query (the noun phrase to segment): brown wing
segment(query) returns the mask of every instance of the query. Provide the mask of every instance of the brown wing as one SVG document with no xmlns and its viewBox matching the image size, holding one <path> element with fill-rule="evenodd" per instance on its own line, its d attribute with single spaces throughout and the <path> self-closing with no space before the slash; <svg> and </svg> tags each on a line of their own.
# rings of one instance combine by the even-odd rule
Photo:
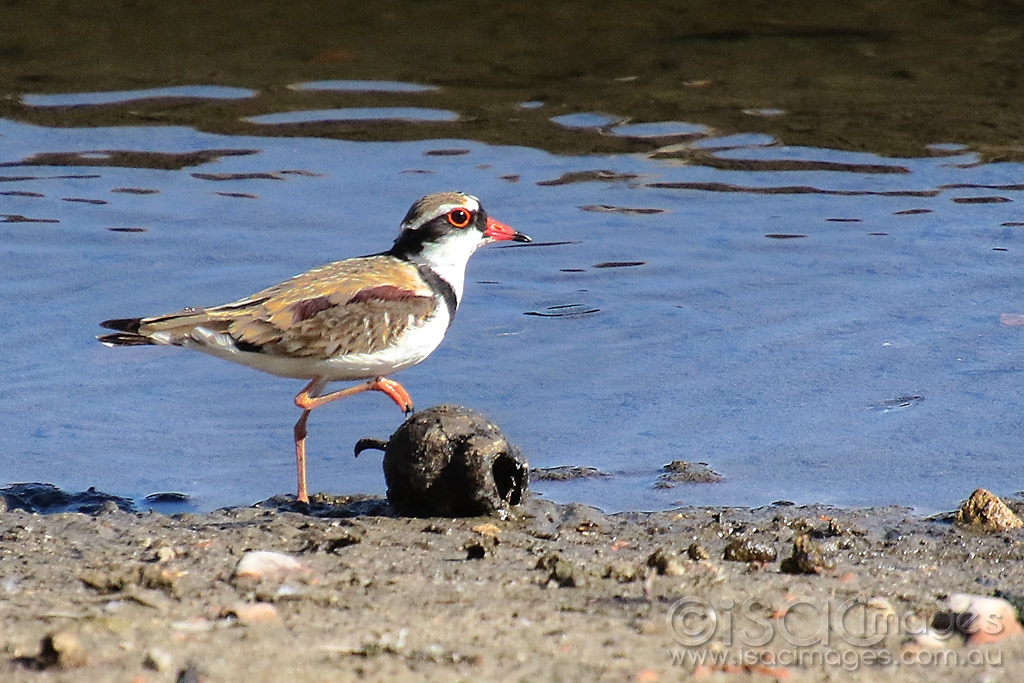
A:
<svg viewBox="0 0 1024 683">
<path fill-rule="evenodd" d="M 387 345 L 411 325 L 421 322 L 433 313 L 437 304 L 432 291 L 422 279 L 414 265 L 384 256 L 372 256 L 333 263 L 307 272 L 241 300 L 209 309 L 187 309 L 179 313 L 141 321 L 140 332 L 146 335 L 161 331 L 186 335 L 197 326 L 229 335 L 240 349 L 293 357 L 326 356 L 373 352 Z"/>
</svg>

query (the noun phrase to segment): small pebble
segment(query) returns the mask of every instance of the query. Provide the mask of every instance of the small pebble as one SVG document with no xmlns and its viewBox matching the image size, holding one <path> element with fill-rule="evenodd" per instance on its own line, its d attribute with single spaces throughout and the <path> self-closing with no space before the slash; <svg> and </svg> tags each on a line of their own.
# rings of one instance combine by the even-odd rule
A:
<svg viewBox="0 0 1024 683">
<path fill-rule="evenodd" d="M 659 548 L 647 558 L 647 565 L 655 570 L 659 575 L 670 576 L 681 576 L 686 573 L 683 565 L 676 556 L 668 553 L 663 548 Z"/>
<path fill-rule="evenodd" d="M 688 557 L 694 561 L 706 560 L 709 559 L 709 554 L 705 548 L 697 543 L 692 543 L 687 550 Z"/>
<path fill-rule="evenodd" d="M 117 503 L 112 500 L 105 500 L 100 506 L 96 513 L 98 515 L 106 515 L 120 513 L 121 510 Z"/>
<path fill-rule="evenodd" d="M 294 575 L 311 573 L 310 569 L 290 556 L 272 551 L 249 551 L 244 554 L 235 569 L 234 578 L 248 578 L 262 580 L 282 581 Z"/>
<path fill-rule="evenodd" d="M 156 557 L 159 562 L 166 562 L 176 558 L 177 554 L 173 547 L 163 546 L 156 550 Z"/>
<path fill-rule="evenodd" d="M 171 628 L 186 633 L 203 633 L 211 631 L 215 628 L 215 624 L 209 620 L 201 616 L 197 616 L 188 619 L 171 623 Z"/>
<path fill-rule="evenodd" d="M 885 617 L 894 618 L 898 618 L 898 614 L 892 604 L 887 598 L 876 596 L 871 598 L 866 602 L 865 607 L 869 610 Z"/>
<path fill-rule="evenodd" d="M 281 620 L 276 607 L 272 604 L 264 602 L 256 602 L 254 603 L 240 603 L 231 608 L 230 613 L 234 615 L 240 623 L 247 624 L 260 624 L 275 623 Z"/>
<path fill-rule="evenodd" d="M 500 530 L 494 523 L 484 523 L 473 527 L 470 529 L 482 536 L 496 538 L 499 536 Z"/>
<path fill-rule="evenodd" d="M 631 562 L 625 561 L 617 561 L 607 566 L 604 573 L 604 578 L 611 579 L 621 583 L 630 583 L 644 577 L 645 573 L 644 569 Z"/>
<path fill-rule="evenodd" d="M 549 571 L 548 583 L 552 583 L 562 587 L 575 587 L 583 584 L 580 569 L 572 562 L 564 558 L 558 553 L 550 553 L 538 561 L 536 569 Z"/>
<path fill-rule="evenodd" d="M 76 634 L 70 631 L 58 631 L 46 636 L 43 640 L 37 660 L 41 668 L 56 667 L 62 669 L 71 669 L 83 666 L 87 663 L 87 652 Z"/>
<path fill-rule="evenodd" d="M 123 593 L 127 597 L 142 605 L 155 609 L 162 612 L 167 611 L 171 606 L 171 600 L 162 590 L 143 588 L 136 586 L 131 586 Z"/>
<path fill-rule="evenodd" d="M 148 650 L 143 663 L 144 667 L 153 671 L 162 672 L 167 672 L 173 670 L 173 658 L 171 654 L 165 650 L 157 647 L 153 647 Z"/>
<path fill-rule="evenodd" d="M 179 672 L 176 683 L 206 683 L 207 677 L 195 662 L 189 662 L 186 667 Z"/>
<path fill-rule="evenodd" d="M 904 651 L 908 651 L 913 652 L 921 649 L 932 650 L 944 649 L 949 647 L 949 641 L 947 636 L 938 632 L 931 628 L 927 628 L 913 635 L 912 639 L 904 645 Z"/>
<path fill-rule="evenodd" d="M 826 558 L 820 547 L 806 533 L 797 537 L 794 541 L 792 555 L 781 562 L 779 571 L 789 574 L 818 574 L 826 570 L 834 568 L 834 562 Z"/>
<path fill-rule="evenodd" d="M 777 552 L 771 544 L 757 542 L 750 539 L 735 539 L 726 546 L 723 555 L 723 560 L 753 563 L 771 563 L 777 559 Z"/>
<path fill-rule="evenodd" d="M 492 537 L 484 537 L 483 539 L 467 542 L 464 546 L 467 560 L 473 560 L 484 559 L 488 554 L 492 554 L 497 545 L 497 540 Z"/>
</svg>

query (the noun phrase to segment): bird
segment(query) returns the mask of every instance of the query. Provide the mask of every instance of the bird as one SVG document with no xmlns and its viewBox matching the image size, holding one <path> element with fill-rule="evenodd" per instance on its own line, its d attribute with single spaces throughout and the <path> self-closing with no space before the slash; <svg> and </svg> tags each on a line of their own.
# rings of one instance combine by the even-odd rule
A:
<svg viewBox="0 0 1024 683">
<path fill-rule="evenodd" d="M 149 317 L 104 320 L 99 326 L 116 332 L 96 336 L 106 346 L 170 345 L 183 347 L 279 376 L 309 381 L 293 400 L 302 413 L 293 429 L 297 475 L 297 500 L 308 504 L 305 439 L 311 411 L 328 403 L 366 391 L 379 391 L 391 398 L 405 414 L 413 413 L 413 401 L 403 385 L 387 376 L 422 362 L 436 349 L 445 336 L 462 299 L 467 261 L 479 247 L 493 241 L 531 242 L 530 237 L 490 217 L 475 196 L 452 191 L 426 195 L 412 204 L 390 249 L 375 254 L 336 261 L 308 271 L 239 300 L 212 307 L 188 307 L 174 313 Z M 325 393 L 330 382 L 357 380 L 362 383 Z"/>
</svg>

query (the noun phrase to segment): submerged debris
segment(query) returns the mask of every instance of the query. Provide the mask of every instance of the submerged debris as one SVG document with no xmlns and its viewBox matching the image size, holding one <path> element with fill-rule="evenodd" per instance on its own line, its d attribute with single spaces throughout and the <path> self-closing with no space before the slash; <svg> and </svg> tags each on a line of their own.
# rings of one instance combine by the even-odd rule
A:
<svg viewBox="0 0 1024 683">
<path fill-rule="evenodd" d="M 530 470 L 531 479 L 535 481 L 567 481 L 583 479 L 610 477 L 610 475 L 594 467 L 582 466 L 556 466 L 547 468 L 534 468 Z"/>
<path fill-rule="evenodd" d="M 78 512 L 88 514 L 94 514 L 115 508 L 125 512 L 136 512 L 135 505 L 131 499 L 101 492 L 92 487 L 83 492 L 69 493 L 51 484 L 43 483 L 15 483 L 0 488 L 0 500 L 4 501 L 7 509 L 19 509 L 34 513 L 45 514 L 64 512 Z"/>
<path fill-rule="evenodd" d="M 640 175 L 629 173 L 619 173 L 611 170 L 603 169 L 595 170 L 568 172 L 563 174 L 557 179 L 539 181 L 535 184 L 539 186 L 554 186 L 594 181 L 611 182 L 616 182 L 631 181 L 640 178 Z"/>
<path fill-rule="evenodd" d="M 701 462 L 693 463 L 681 460 L 675 460 L 663 466 L 662 471 L 654 485 L 657 488 L 671 488 L 680 483 L 718 483 L 724 479 L 721 475 L 713 471 L 707 463 Z"/>
<path fill-rule="evenodd" d="M 172 503 L 186 503 L 191 501 L 191 496 L 185 493 L 177 492 L 158 492 L 150 494 L 145 497 L 145 501 L 149 503 L 169 504 Z"/>
<path fill-rule="evenodd" d="M 604 213 L 616 213 L 630 215 L 648 215 L 664 213 L 668 212 L 668 209 L 658 208 L 646 208 L 624 207 L 600 204 L 602 205 L 584 205 L 578 206 L 582 211 Z"/>
</svg>

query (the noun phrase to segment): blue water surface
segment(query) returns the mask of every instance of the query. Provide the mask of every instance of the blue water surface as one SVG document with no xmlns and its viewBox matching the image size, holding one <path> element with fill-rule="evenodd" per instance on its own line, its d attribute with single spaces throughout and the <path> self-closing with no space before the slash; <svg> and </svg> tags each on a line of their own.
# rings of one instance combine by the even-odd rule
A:
<svg viewBox="0 0 1024 683">
<path fill-rule="evenodd" d="M 293 397 L 303 385 L 176 348 L 107 348 L 94 341 L 100 319 L 154 314 L 230 301 L 324 262 L 386 249 L 411 201 L 428 192 L 455 188 L 478 196 L 493 216 L 534 237 L 534 245 L 484 247 L 470 263 L 465 300 L 445 342 L 428 361 L 397 376 L 421 407 L 456 402 L 486 413 L 521 447 L 534 467 L 593 466 L 611 477 L 534 486 L 549 499 L 582 501 L 610 511 L 696 504 L 759 505 L 781 499 L 849 505 L 903 504 L 925 512 L 949 509 L 979 485 L 1007 495 L 1019 489 L 1024 329 L 1013 316 L 1024 313 L 1022 166 L 981 162 L 966 149 L 936 149 L 934 158 L 904 159 L 778 145 L 764 135 L 709 136 L 675 146 L 673 155 L 558 156 L 526 147 L 498 147 L 465 140 L 372 143 L 303 138 L 223 136 L 177 127 L 57 129 L 0 122 L 0 313 L 5 327 L 0 365 L 0 482 L 47 481 L 75 491 L 89 486 L 137 498 L 162 490 L 186 491 L 203 510 L 294 492 Z M 351 455 L 360 437 L 387 437 L 403 417 L 384 395 L 366 394 L 315 411 L 309 424 L 309 488 L 337 493 L 384 493 L 379 454 Z M 248 149 L 175 171 L 102 165 L 117 150 L 161 154 Z M 705 461 L 725 478 L 718 484 L 655 486 L 662 466 L 672 460 Z M 41 154 L 79 152 L 69 165 L 43 165 Z M 805 171 L 775 162 L 828 162 Z M 751 164 L 702 163 L 702 156 Z"/>
</svg>

